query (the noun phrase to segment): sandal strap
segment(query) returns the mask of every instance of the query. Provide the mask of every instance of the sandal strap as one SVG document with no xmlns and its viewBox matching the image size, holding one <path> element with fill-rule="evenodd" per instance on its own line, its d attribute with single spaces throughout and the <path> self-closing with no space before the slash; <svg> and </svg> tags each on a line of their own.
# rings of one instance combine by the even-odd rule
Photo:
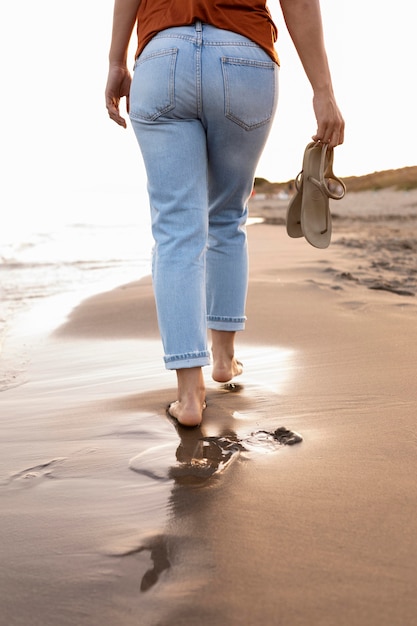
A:
<svg viewBox="0 0 417 626">
<path fill-rule="evenodd" d="M 333 148 L 329 148 L 328 144 L 322 144 L 319 175 L 321 179 L 317 180 L 311 176 L 309 180 L 319 187 L 324 194 L 333 199 L 338 200 L 342 199 L 346 192 L 346 187 L 343 181 L 333 173 L 333 163 L 334 155 Z M 341 186 L 342 190 L 340 193 L 332 192 L 327 183 L 327 179 L 334 180 Z"/>
<path fill-rule="evenodd" d="M 301 170 L 298 174 L 295 179 L 295 185 L 296 189 L 298 192 L 302 191 L 303 177 L 303 170 Z"/>
<path fill-rule="evenodd" d="M 320 181 L 310 175 L 309 180 L 315 184 L 326 196 L 336 200 L 340 200 L 345 196 L 346 190 L 346 186 L 342 179 L 336 176 L 333 171 L 333 163 L 334 155 L 333 148 L 329 148 L 327 144 L 322 144 L 321 158 L 320 163 L 320 169 L 319 171 Z M 301 170 L 295 178 L 295 187 L 298 192 L 302 192 L 304 170 Z M 341 192 L 339 193 L 332 192 L 329 187 L 326 179 L 334 180 L 341 188 Z M 327 164 L 326 161 L 326 156 L 327 158 Z"/>
</svg>

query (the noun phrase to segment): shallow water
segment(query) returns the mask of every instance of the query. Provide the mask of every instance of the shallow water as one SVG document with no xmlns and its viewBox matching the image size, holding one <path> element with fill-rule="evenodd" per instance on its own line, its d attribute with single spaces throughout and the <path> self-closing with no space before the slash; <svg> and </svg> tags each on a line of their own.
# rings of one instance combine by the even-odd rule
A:
<svg viewBox="0 0 417 626">
<path fill-rule="evenodd" d="M 2 393 L 0 481 L 2 527 L 6 535 L 12 531 L 26 541 L 0 547 L 3 562 L 14 562 L 14 570 L 0 579 L 0 590 L 7 599 L 3 614 L 23 624 L 28 617 L 24 607 L 16 608 L 16 595 L 22 587 L 28 590 L 32 610 L 49 624 L 56 612 L 60 612 L 60 624 L 90 624 L 92 617 L 102 624 L 133 623 L 119 604 L 126 594 L 130 610 L 145 610 L 141 624 L 156 624 L 153 616 L 169 612 L 172 600 L 159 608 L 155 604 L 154 590 L 166 592 L 182 602 L 191 588 L 200 588 L 210 573 L 193 569 L 183 577 L 175 552 L 186 538 L 186 553 L 202 539 L 194 533 L 186 535 L 195 506 L 208 507 L 211 491 L 221 486 L 234 469 L 281 454 L 284 446 L 274 439 L 273 430 L 287 422 L 281 410 L 271 411 L 271 403 L 280 404 L 280 395 L 291 381 L 297 358 L 292 351 L 265 346 L 242 348 L 241 356 L 251 373 L 250 382 L 243 375 L 235 386 L 221 386 L 209 382 L 204 427 L 195 429 L 178 428 L 166 417 L 164 408 L 174 396 L 174 378 L 162 370 L 159 341 L 90 341 L 61 339 L 58 360 L 56 339 L 39 344 L 35 367 L 28 365 L 26 383 Z M 174 585 L 187 585 L 188 592 L 159 585 L 169 573 Z M 204 554 L 204 543 L 192 557 L 209 563 L 214 556 Z M 59 601 L 51 602 L 51 580 Z M 218 514 L 216 507 L 208 515 L 214 521 Z M 74 607 L 69 600 L 76 595 L 78 599 Z M 65 576 L 59 574 L 65 560 Z M 42 596 L 49 598 L 50 604 L 41 602 Z M 138 359 L 138 345 L 143 351 Z"/>
<path fill-rule="evenodd" d="M 141 278 L 149 273 L 152 242 L 148 218 L 144 215 L 136 223 L 62 224 L 48 231 L 15 229 L 2 232 L 0 236 L 0 343 L 17 316 L 39 306 L 43 302 L 47 303 L 42 312 L 44 322 L 49 317 L 49 326 L 57 323 L 52 298 L 60 295 L 68 311 L 83 298 Z M 46 299 L 50 299 L 50 309 Z"/>
</svg>

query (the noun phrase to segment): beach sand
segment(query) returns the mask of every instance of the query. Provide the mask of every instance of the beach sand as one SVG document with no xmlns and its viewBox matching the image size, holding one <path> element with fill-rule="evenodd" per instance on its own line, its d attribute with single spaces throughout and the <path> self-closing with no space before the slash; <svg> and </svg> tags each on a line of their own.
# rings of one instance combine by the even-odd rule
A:
<svg viewBox="0 0 417 626">
<path fill-rule="evenodd" d="M 175 374 L 164 371 L 150 278 L 89 298 L 70 312 L 66 320 L 51 319 L 50 333 L 30 337 L 13 353 L 14 364 L 1 397 L 0 441 L 0 625 L 5 626 L 209 626 L 225 625 L 346 626 L 410 626 L 417 623 L 416 455 L 417 449 L 417 268 L 417 193 L 388 191 L 351 194 L 331 208 L 334 215 L 332 245 L 326 250 L 315 250 L 303 240 L 290 240 L 282 224 L 286 206 L 278 200 L 253 201 L 251 214 L 267 216 L 267 223 L 249 226 L 250 276 L 247 331 L 239 335 L 237 356 L 244 362 L 244 374 L 230 386 L 214 384 L 206 367 L 207 403 L 202 429 L 177 429 L 166 417 L 165 406 L 175 398 Z M 268 434 L 282 426 L 301 435 L 303 442 L 283 446 Z"/>
</svg>

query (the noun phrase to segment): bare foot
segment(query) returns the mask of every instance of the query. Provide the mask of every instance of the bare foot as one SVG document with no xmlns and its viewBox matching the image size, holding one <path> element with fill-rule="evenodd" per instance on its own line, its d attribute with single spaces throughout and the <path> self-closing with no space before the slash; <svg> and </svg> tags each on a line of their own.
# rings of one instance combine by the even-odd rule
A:
<svg viewBox="0 0 417 626">
<path fill-rule="evenodd" d="M 170 404 L 168 408 L 168 412 L 170 416 L 175 418 L 181 426 L 194 427 L 200 425 L 202 418 L 202 413 L 206 406 L 205 399 L 205 386 L 201 366 L 194 368 L 177 369 L 178 395 L 178 400 Z"/>
<path fill-rule="evenodd" d="M 234 356 L 234 344 L 236 332 L 232 331 L 222 331 L 212 330 L 212 346 L 213 364 L 212 377 L 216 382 L 225 383 L 229 382 L 233 378 L 241 374 L 243 370 L 242 363 L 237 360 Z"/>
<path fill-rule="evenodd" d="M 224 383 L 228 382 L 236 376 L 242 374 L 243 370 L 243 366 L 241 362 L 237 360 L 233 357 L 232 359 L 227 359 L 220 361 L 214 360 L 213 368 L 212 373 L 212 378 L 217 382 Z"/>
<path fill-rule="evenodd" d="M 206 407 L 206 403 L 204 401 L 203 405 L 192 405 L 189 403 L 186 404 L 179 401 L 175 401 L 169 405 L 168 410 L 169 416 L 175 418 L 181 426 L 194 427 L 201 425 L 203 411 Z"/>
</svg>

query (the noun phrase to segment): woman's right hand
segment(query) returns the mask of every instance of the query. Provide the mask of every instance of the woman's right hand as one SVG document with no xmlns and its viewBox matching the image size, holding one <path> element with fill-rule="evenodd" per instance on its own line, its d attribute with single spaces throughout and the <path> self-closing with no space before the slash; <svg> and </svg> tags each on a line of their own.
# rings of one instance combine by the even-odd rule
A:
<svg viewBox="0 0 417 626">
<path fill-rule="evenodd" d="M 326 92 L 319 94 L 315 93 L 313 99 L 313 104 L 317 125 L 317 129 L 316 134 L 311 138 L 315 141 L 320 141 L 328 144 L 333 148 L 343 143 L 344 139 L 344 135 L 345 123 L 341 113 L 336 103 L 333 93 Z"/>
</svg>

